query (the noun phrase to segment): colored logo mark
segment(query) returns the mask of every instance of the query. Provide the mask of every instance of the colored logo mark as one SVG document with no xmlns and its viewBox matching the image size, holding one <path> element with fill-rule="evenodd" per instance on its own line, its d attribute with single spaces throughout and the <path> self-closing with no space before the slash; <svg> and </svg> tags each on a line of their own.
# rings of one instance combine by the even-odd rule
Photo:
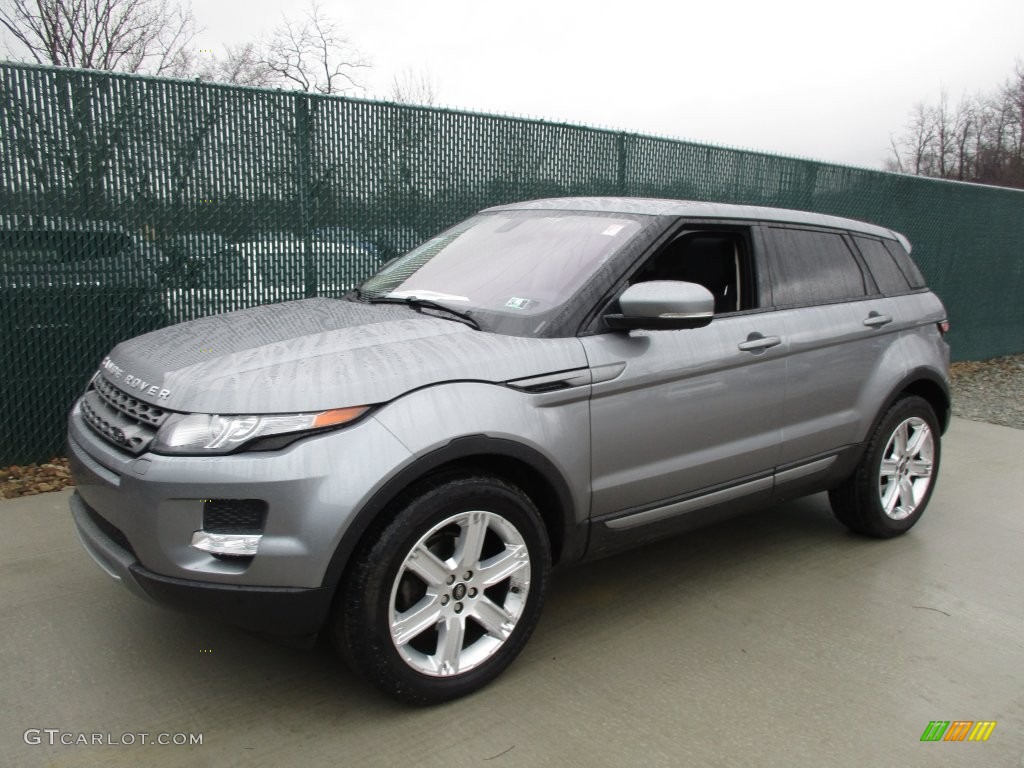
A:
<svg viewBox="0 0 1024 768">
<path fill-rule="evenodd" d="M 921 736 L 920 741 L 987 741 L 996 726 L 997 721 L 930 721 Z"/>
</svg>

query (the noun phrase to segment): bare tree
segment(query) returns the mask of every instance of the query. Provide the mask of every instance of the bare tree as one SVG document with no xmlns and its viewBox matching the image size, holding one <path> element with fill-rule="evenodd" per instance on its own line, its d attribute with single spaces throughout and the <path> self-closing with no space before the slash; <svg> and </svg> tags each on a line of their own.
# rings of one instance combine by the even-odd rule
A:
<svg viewBox="0 0 1024 768">
<path fill-rule="evenodd" d="M 258 63 L 268 71 L 276 85 L 295 87 L 300 90 L 325 94 L 339 94 L 363 87 L 356 77 L 356 71 L 370 66 L 369 62 L 351 43 L 343 33 L 339 24 L 334 20 L 314 0 L 298 21 L 286 17 L 265 42 Z"/>
<path fill-rule="evenodd" d="M 965 97 L 961 101 L 955 111 L 952 129 L 952 139 L 954 147 L 956 168 L 955 177 L 962 181 L 971 177 L 973 160 L 969 151 L 970 143 L 976 131 L 977 113 L 975 102 Z"/>
<path fill-rule="evenodd" d="M 197 30 L 189 6 L 169 0 L 0 0 L 0 26 L 8 56 L 37 63 L 76 68 L 185 77 L 192 70 L 191 42 Z M 146 96 L 141 86 L 119 89 L 108 79 L 87 78 L 72 72 L 60 72 L 39 81 L 42 90 L 31 95 L 9 88 L 0 88 L 4 114 L 4 130 L 24 148 L 23 161 L 32 171 L 41 190 L 57 190 L 87 206 L 110 196 L 109 178 L 115 166 L 128 164 L 130 137 L 144 110 Z"/>
<path fill-rule="evenodd" d="M 406 69 L 393 77 L 391 86 L 390 99 L 396 103 L 425 106 L 433 106 L 437 103 L 439 88 L 435 77 L 431 72 L 423 70 L 417 71 Z"/>
<path fill-rule="evenodd" d="M 285 15 L 282 23 L 259 42 L 227 47 L 223 57 L 199 57 L 193 45 L 198 30 L 187 0 L 0 0 L 0 26 L 6 54 L 12 59 L 59 66 L 199 79 L 262 87 L 289 87 L 311 92 L 335 94 L 361 89 L 355 73 L 370 64 L 350 42 L 339 24 L 314 0 L 298 20 Z"/>
<path fill-rule="evenodd" d="M 1002 90 L 1003 101 L 1007 106 L 1007 112 L 1012 113 L 1011 130 L 1013 137 L 1011 147 L 1017 163 L 1024 162 L 1024 61 L 1020 60 L 1016 64 L 1015 76 L 1008 80 Z"/>
<path fill-rule="evenodd" d="M 188 74 L 191 64 L 190 45 L 197 31 L 190 7 L 172 0 L 25 0 L 0 0 L 0 22 L 8 38 L 7 51 L 12 58 L 60 66 L 161 75 L 182 76 Z"/>
<path fill-rule="evenodd" d="M 920 101 L 914 108 L 909 119 L 902 137 L 898 140 L 891 140 L 893 153 L 897 167 L 906 168 L 915 175 L 926 175 L 931 166 L 931 159 L 934 152 L 935 132 L 930 108 Z"/>
<path fill-rule="evenodd" d="M 914 107 L 902 136 L 891 140 L 891 157 L 885 164 L 887 169 L 921 175 L 998 185 L 1024 188 L 1024 61 L 1018 61 L 1014 74 L 996 91 L 961 100 L 956 109 L 950 108 L 947 96 L 943 91 L 936 105 L 920 103 Z"/>
<path fill-rule="evenodd" d="M 892 133 L 890 136 L 890 156 L 884 159 L 882 163 L 883 170 L 896 173 L 907 173 L 903 163 L 902 152 L 899 143 Z"/>
<path fill-rule="evenodd" d="M 257 87 L 271 87 L 278 84 L 278 78 L 263 62 L 263 55 L 258 45 L 252 42 L 236 46 L 228 46 L 223 57 L 209 59 L 195 67 L 196 74 L 201 80 Z"/>
<path fill-rule="evenodd" d="M 934 140 L 932 156 L 937 176 L 943 178 L 949 178 L 950 157 L 953 151 L 954 138 L 952 125 L 953 119 L 950 109 L 947 91 L 941 89 L 938 103 L 928 110 L 928 116 L 932 123 L 933 128 Z"/>
</svg>

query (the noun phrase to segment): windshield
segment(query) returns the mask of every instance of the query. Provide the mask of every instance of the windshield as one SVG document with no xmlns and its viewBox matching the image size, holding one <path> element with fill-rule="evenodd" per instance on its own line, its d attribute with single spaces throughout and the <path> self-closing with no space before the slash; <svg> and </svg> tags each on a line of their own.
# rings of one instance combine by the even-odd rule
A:
<svg viewBox="0 0 1024 768">
<path fill-rule="evenodd" d="M 556 211 L 513 210 L 479 214 L 449 229 L 386 266 L 361 286 L 361 296 L 366 299 L 409 298 L 426 299 L 472 315 L 487 330 L 528 335 L 537 334 L 550 317 L 558 311 L 610 257 L 632 239 L 644 227 L 641 218 L 622 214 Z"/>
</svg>

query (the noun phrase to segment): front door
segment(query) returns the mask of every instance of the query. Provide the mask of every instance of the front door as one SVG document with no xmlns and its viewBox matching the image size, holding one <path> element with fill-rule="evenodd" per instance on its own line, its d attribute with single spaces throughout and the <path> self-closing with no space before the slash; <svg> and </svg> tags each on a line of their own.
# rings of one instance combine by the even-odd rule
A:
<svg viewBox="0 0 1024 768">
<path fill-rule="evenodd" d="M 693 329 L 602 333 L 581 338 L 595 376 L 591 403 L 593 518 L 671 504 L 686 496 L 719 490 L 750 481 L 769 489 L 780 446 L 787 362 L 785 333 L 772 310 L 761 310 L 756 277 L 750 233 L 740 228 L 685 230 L 637 270 L 632 281 L 675 279 L 704 284 L 716 299 L 715 316 L 708 326 Z"/>
<path fill-rule="evenodd" d="M 592 517 L 645 507 L 750 478 L 769 476 L 776 464 L 780 442 L 786 365 L 783 341 L 772 347 L 744 350 L 740 346 L 781 337 L 781 331 L 773 322 L 773 312 L 716 319 L 706 328 L 668 331 L 640 331 L 599 335 L 582 339 L 592 369 L 621 363 L 626 365 L 618 377 L 592 386 Z"/>
</svg>

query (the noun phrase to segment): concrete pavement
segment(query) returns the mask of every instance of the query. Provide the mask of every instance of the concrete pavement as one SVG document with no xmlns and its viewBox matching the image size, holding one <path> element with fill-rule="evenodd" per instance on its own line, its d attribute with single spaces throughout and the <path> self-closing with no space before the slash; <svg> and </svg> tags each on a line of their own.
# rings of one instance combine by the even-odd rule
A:
<svg viewBox="0 0 1024 768">
<path fill-rule="evenodd" d="M 361 684 L 326 650 L 302 651 L 279 647 L 216 623 L 177 614 L 135 598 L 92 563 L 74 537 L 65 492 L 0 503 L 0 766 L 432 766 L 856 766 L 1024 766 L 1024 431 L 956 419 L 945 439 L 942 474 L 930 508 L 914 531 L 883 543 L 852 536 L 831 519 L 823 494 L 558 574 L 540 626 L 522 656 L 495 684 L 472 697 L 432 709 L 411 709 L 392 703 Z M 990 720 L 998 723 L 986 743 L 920 742 L 931 720 Z M 142 734 L 201 734 L 202 745 L 140 745 Z M 102 744 L 60 746 L 93 734 L 101 734 Z"/>
</svg>

